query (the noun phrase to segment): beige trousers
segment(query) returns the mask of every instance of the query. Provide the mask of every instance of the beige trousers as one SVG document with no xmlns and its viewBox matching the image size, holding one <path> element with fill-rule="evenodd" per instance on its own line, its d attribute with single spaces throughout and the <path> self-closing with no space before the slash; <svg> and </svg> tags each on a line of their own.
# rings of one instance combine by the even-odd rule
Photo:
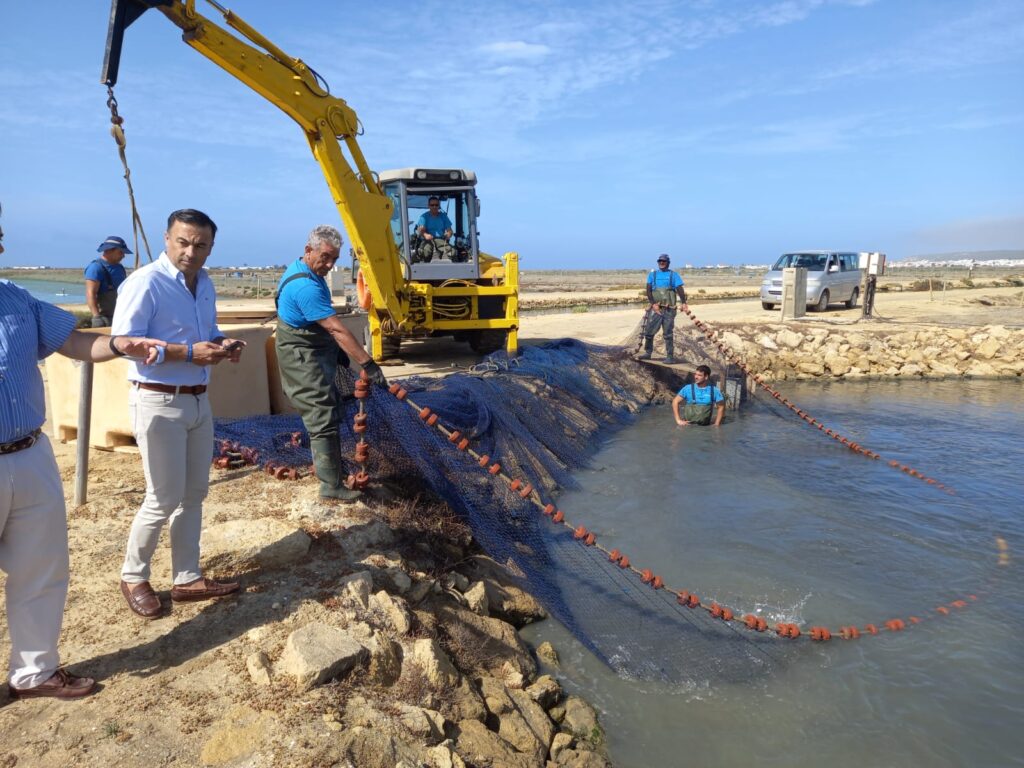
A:
<svg viewBox="0 0 1024 768">
<path fill-rule="evenodd" d="M 32 447 L 12 454 L 0 455 L 0 569 L 7 575 L 5 592 L 8 629 L 11 645 L 9 683 L 18 688 L 30 688 L 45 682 L 60 666 L 57 648 L 69 582 L 69 565 L 67 525 L 63 488 L 51 445 L 43 434 Z"/>
<path fill-rule="evenodd" d="M 207 494 L 213 449 L 213 421 L 207 395 L 167 394 L 132 387 L 129 397 L 130 416 L 136 440 L 141 452 L 146 482 L 146 495 L 131 527 L 121 576 L 126 583 L 150 581 L 150 563 L 165 523 L 169 524 L 173 581 L 176 586 L 202 577 L 199 563 L 202 516 L 202 503 Z"/>
</svg>

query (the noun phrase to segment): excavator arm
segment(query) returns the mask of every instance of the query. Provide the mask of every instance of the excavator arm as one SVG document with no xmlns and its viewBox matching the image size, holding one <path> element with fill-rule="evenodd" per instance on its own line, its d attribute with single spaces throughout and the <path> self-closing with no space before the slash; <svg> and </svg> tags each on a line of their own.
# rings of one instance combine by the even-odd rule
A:
<svg viewBox="0 0 1024 768">
<path fill-rule="evenodd" d="M 225 24 L 250 42 L 242 40 L 195 11 L 195 0 L 112 0 L 107 46 L 101 81 L 111 87 L 116 83 L 125 29 L 148 9 L 156 9 L 182 30 L 183 41 L 279 108 L 299 124 L 324 175 L 362 269 L 372 277 L 367 283 L 379 321 L 406 317 L 409 301 L 399 255 L 390 227 L 392 207 L 365 160 L 356 138 L 360 131 L 358 117 L 345 101 L 330 94 L 317 74 L 300 59 L 290 57 L 228 9 L 211 0 L 206 0 L 222 14 Z M 352 162 L 344 156 L 342 142 Z"/>
</svg>

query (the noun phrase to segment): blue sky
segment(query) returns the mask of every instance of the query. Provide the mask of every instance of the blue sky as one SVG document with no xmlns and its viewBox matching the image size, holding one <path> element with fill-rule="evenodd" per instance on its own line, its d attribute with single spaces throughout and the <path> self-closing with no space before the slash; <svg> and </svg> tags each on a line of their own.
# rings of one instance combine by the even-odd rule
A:
<svg viewBox="0 0 1024 768">
<path fill-rule="evenodd" d="M 522 269 L 647 268 L 663 250 L 677 263 L 766 263 L 782 251 L 811 247 L 885 251 L 893 258 L 941 251 L 1024 248 L 1024 3 L 929 0 L 789 0 L 785 2 L 584 2 L 390 3 L 236 0 L 229 7 L 290 54 L 305 59 L 356 110 L 366 130 L 360 145 L 374 170 L 414 165 L 473 168 L 479 176 L 481 246 L 491 253 L 519 250 Z M 117 93 L 126 129 L 135 189 L 151 244 L 159 250 L 166 214 L 177 207 L 201 207 L 221 226 L 211 264 L 283 264 L 298 255 L 312 226 L 340 221 L 298 126 L 181 42 L 178 30 L 154 10 L 128 29 Z M 83 265 L 109 233 L 131 237 L 129 208 L 99 78 L 108 14 L 106 2 L 8 2 L 0 6 L 0 200 L 4 206 L 5 264 Z M 198 0 L 201 13 L 219 19 L 214 8 Z"/>
</svg>

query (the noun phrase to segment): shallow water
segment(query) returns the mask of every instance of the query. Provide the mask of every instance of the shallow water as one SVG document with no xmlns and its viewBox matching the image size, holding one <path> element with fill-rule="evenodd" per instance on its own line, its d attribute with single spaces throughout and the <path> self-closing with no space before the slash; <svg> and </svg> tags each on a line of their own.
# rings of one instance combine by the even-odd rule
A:
<svg viewBox="0 0 1024 768">
<path fill-rule="evenodd" d="M 86 300 L 85 295 L 84 279 L 78 282 L 55 280 L 19 278 L 13 282 L 28 291 L 35 298 L 55 304 L 84 304 Z"/>
<path fill-rule="evenodd" d="M 1024 680 L 1024 584 L 1019 567 L 1024 554 L 1024 438 L 1024 385 L 1018 381 L 915 381 L 786 385 L 785 393 L 813 416 L 887 458 L 895 458 L 955 488 L 955 496 L 852 453 L 760 397 L 721 428 L 676 428 L 667 405 L 647 410 L 636 424 L 605 445 L 590 469 L 576 474 L 583 490 L 565 494 L 560 505 L 570 519 L 595 531 L 605 546 L 621 548 L 638 567 L 651 567 L 670 584 L 744 612 L 759 610 L 767 618 L 828 626 L 879 624 L 891 618 L 926 617 L 926 621 L 903 632 L 825 644 L 800 641 L 800 652 L 776 674 L 745 683 L 675 686 L 619 679 L 552 620 L 524 630 L 530 642 L 553 641 L 561 656 L 559 676 L 567 689 L 584 695 L 601 710 L 613 761 L 620 766 L 828 765 L 833 766 L 1023 766 Z M 936 613 L 935 607 L 972 593 L 980 599 L 947 617 Z M 999 565 L 996 537 L 1008 542 L 1010 565 Z"/>
</svg>

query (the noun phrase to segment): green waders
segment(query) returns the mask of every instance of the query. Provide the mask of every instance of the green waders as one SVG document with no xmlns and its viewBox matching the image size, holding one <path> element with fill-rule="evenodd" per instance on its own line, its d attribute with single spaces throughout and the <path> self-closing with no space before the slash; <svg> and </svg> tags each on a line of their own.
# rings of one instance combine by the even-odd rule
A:
<svg viewBox="0 0 1024 768">
<path fill-rule="evenodd" d="M 320 483 L 320 497 L 348 500 L 359 498 L 360 492 L 345 488 L 343 484 L 338 426 L 341 414 L 340 399 L 334 383 L 337 366 L 348 367 L 348 358 L 328 332 L 318 325 L 307 328 L 295 328 L 278 319 L 275 344 L 283 389 L 289 399 L 299 412 L 309 435 L 315 470 Z"/>
</svg>

